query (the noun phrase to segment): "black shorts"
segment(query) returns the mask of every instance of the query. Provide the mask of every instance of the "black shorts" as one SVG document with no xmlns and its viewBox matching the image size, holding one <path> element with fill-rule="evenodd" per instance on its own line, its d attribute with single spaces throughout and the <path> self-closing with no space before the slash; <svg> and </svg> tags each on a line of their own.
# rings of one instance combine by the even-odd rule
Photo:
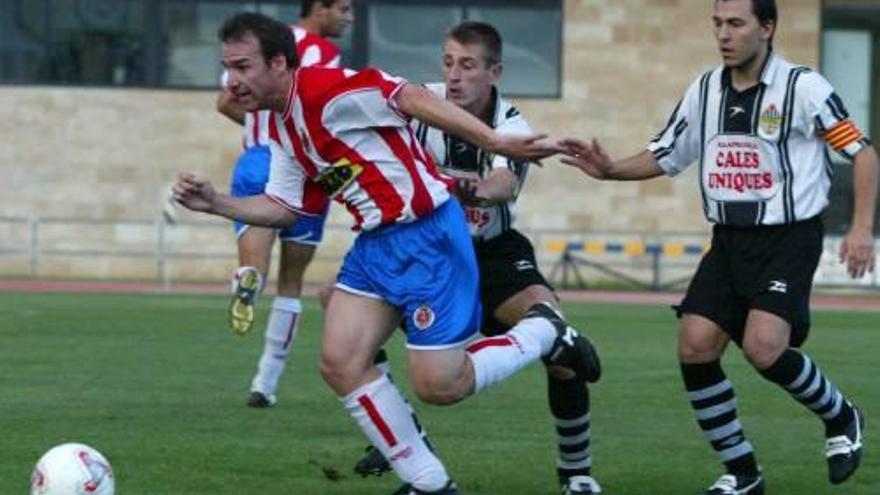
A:
<svg viewBox="0 0 880 495">
<path fill-rule="evenodd" d="M 751 308 L 766 311 L 785 319 L 792 327 L 790 345 L 798 348 L 806 339 L 810 328 L 809 300 L 813 276 L 823 249 L 823 226 L 819 217 L 811 219 L 787 225 L 750 227 L 742 228 L 719 225 L 714 226 L 710 250 L 703 258 L 681 305 L 674 308 L 680 317 L 683 313 L 699 314 L 718 324 L 741 347 L 747 315 Z"/>
<path fill-rule="evenodd" d="M 496 320 L 493 316 L 497 308 L 513 296 L 532 285 L 542 285 L 553 291 L 550 285 L 538 269 L 533 247 L 530 241 L 518 231 L 512 229 L 488 241 L 474 243 L 480 274 L 480 295 L 483 308 L 483 323 L 482 332 L 486 335 L 497 335 L 508 331 L 509 327 Z"/>
</svg>

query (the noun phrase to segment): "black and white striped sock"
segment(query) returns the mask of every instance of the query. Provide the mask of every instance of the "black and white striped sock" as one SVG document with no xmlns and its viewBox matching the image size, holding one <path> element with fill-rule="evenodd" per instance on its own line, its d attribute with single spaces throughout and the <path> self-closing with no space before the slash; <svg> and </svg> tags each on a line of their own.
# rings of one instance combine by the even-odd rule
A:
<svg viewBox="0 0 880 495">
<path fill-rule="evenodd" d="M 568 477 L 580 475 L 590 476 L 592 461 L 590 451 L 591 436 L 590 427 L 590 416 L 589 393 L 585 384 L 575 379 L 561 380 L 549 375 L 548 380 L 548 395 L 550 407 L 558 437 L 558 449 L 557 472 L 560 477 Z"/>
<path fill-rule="evenodd" d="M 709 363 L 691 364 L 681 364 L 681 369 L 688 396 L 698 424 L 719 458 L 731 474 L 752 476 L 757 475 L 758 469 L 752 446 L 746 439 L 737 416 L 737 402 L 732 384 L 725 375 L 718 360 Z"/>
<path fill-rule="evenodd" d="M 759 371 L 765 378 L 785 388 L 793 398 L 808 408 L 823 420 L 829 434 L 841 434 L 854 416 L 853 410 L 850 404 L 834 384 L 825 377 L 814 362 L 805 355 L 793 349 L 787 349 L 768 369 Z"/>
</svg>

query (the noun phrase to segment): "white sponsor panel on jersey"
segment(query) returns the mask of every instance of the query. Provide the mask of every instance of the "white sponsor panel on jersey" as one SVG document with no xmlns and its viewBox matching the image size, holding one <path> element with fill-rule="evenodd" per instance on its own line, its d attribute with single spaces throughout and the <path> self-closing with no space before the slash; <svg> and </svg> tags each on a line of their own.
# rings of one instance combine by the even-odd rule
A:
<svg viewBox="0 0 880 495">
<path fill-rule="evenodd" d="M 775 149 L 771 144 L 755 136 L 718 134 L 708 142 L 704 160 L 703 173 L 703 184 L 708 196 L 715 201 L 735 202 L 740 201 L 765 201 L 775 196 L 779 191 L 781 186 L 779 167 Z"/>
</svg>

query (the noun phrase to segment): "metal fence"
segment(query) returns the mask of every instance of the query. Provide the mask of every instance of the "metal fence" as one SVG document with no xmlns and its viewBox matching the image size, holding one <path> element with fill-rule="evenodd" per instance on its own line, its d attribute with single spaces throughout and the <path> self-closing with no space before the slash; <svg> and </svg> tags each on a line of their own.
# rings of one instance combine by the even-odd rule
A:
<svg viewBox="0 0 880 495">
<path fill-rule="evenodd" d="M 168 289 L 175 283 L 212 280 L 225 280 L 236 259 L 235 243 L 229 223 L 220 219 L 188 221 L 170 225 L 160 218 L 116 220 L 33 216 L 29 218 L 17 217 L 0 217 L 0 277 L 72 279 L 137 280 L 159 281 Z M 523 232 L 532 239 L 540 267 L 553 284 L 563 288 L 615 287 L 624 286 L 654 290 L 679 289 L 689 280 L 708 242 L 708 232 L 575 231 L 559 229 L 533 229 L 523 228 Z M 825 250 L 816 274 L 816 285 L 880 290 L 880 275 L 877 271 L 858 281 L 851 280 L 837 258 L 841 237 L 828 236 L 825 242 Z M 311 282 L 322 283 L 334 272 L 353 236 L 348 225 L 328 223 L 325 230 L 325 239 L 317 253 L 310 272 Z"/>
</svg>

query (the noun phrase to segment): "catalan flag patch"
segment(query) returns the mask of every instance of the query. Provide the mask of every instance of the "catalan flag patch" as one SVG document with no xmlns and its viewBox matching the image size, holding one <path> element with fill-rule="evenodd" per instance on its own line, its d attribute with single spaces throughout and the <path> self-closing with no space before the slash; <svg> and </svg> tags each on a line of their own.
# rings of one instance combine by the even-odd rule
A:
<svg viewBox="0 0 880 495">
<path fill-rule="evenodd" d="M 838 123 L 827 131 L 824 136 L 827 143 L 836 151 L 841 151 L 853 143 L 858 141 L 864 137 L 851 120 L 847 119 Z"/>
</svg>

